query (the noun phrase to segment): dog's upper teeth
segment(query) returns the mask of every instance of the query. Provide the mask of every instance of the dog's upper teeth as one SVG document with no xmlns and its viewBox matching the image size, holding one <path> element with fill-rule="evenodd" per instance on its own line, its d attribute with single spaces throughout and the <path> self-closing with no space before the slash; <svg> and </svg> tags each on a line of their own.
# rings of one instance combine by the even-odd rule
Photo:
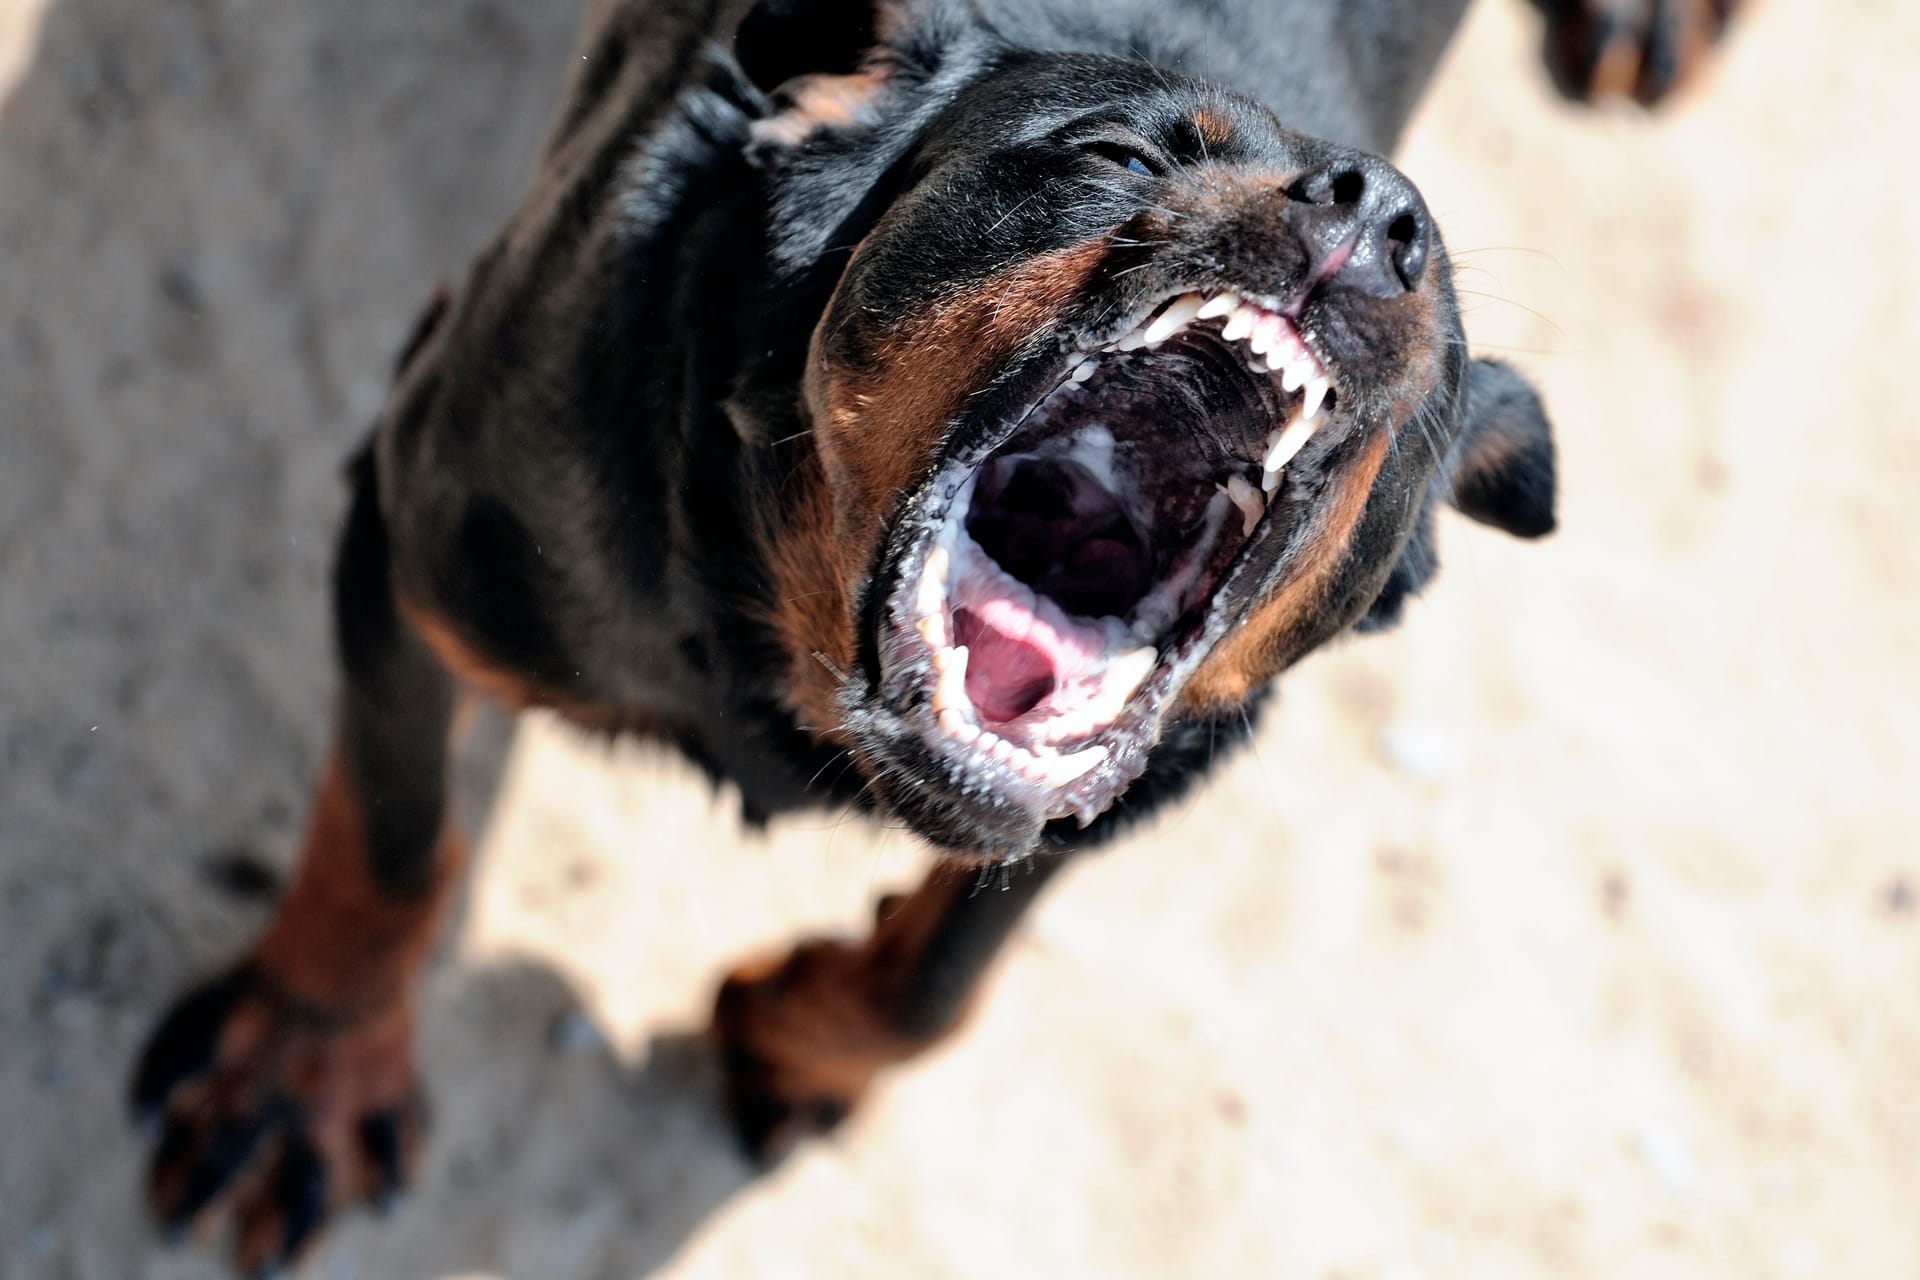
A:
<svg viewBox="0 0 1920 1280">
<path fill-rule="evenodd" d="M 1150 346 L 1157 345 L 1183 328 L 1196 318 L 1205 303 L 1202 297 L 1194 292 L 1179 297 L 1162 312 L 1146 329 L 1143 341 Z"/>
<path fill-rule="evenodd" d="M 1236 306 L 1228 318 L 1222 332 L 1223 339 L 1230 342 L 1243 340 L 1250 334 L 1257 318 L 1255 311 L 1249 306 L 1242 304 Z"/>
<path fill-rule="evenodd" d="M 1306 379 L 1304 396 L 1301 408 L 1301 416 L 1308 421 L 1314 421 L 1318 419 L 1326 399 L 1331 389 L 1331 381 L 1323 374 L 1316 374 Z"/>
<path fill-rule="evenodd" d="M 1198 320 L 1205 320 L 1227 315 L 1240 303 L 1238 297 L 1230 292 L 1223 292 L 1215 295 L 1204 303 L 1194 317 Z"/>
<path fill-rule="evenodd" d="M 1297 414 L 1285 429 L 1274 433 L 1269 437 L 1267 450 L 1263 463 L 1263 490 L 1269 494 L 1277 490 L 1280 472 L 1299 452 L 1311 438 L 1321 421 L 1318 415 L 1309 416 L 1303 412 Z"/>
<path fill-rule="evenodd" d="M 1258 317 L 1248 340 L 1249 347 L 1258 354 L 1277 353 L 1285 349 L 1288 324 L 1282 316 L 1263 312 Z"/>
</svg>

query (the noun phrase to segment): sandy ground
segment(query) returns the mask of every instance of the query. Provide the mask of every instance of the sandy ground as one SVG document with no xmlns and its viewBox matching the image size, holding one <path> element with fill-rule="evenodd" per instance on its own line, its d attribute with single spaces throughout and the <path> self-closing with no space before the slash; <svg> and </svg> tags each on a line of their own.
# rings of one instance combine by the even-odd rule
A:
<svg viewBox="0 0 1920 1280">
<path fill-rule="evenodd" d="M 1920 111 L 1920 11 L 1885 0 L 1762 6 L 1705 92 L 1654 124 L 1566 110 L 1549 99 L 1515 0 L 1485 0 L 1404 155 L 1465 263 L 1475 341 L 1534 372 L 1558 415 L 1565 471 L 1564 532 L 1538 547 L 1451 522 L 1442 579 L 1396 635 L 1344 645 L 1299 669 L 1257 751 L 1147 836 L 1065 875 L 1009 956 L 970 1031 L 887 1087 L 845 1134 L 756 1179 L 728 1149 L 693 1029 L 729 961 L 806 929 L 851 927 L 877 889 L 908 883 L 921 857 L 900 838 L 823 820 L 742 836 L 729 803 L 654 751 L 595 747 L 536 722 L 513 743 L 471 897 L 428 983 L 423 1051 L 440 1122 L 426 1183 L 391 1223 L 352 1218 L 315 1261 L 323 1277 L 1243 1277 L 1840 1277 L 1920 1277 L 1920 537 L 1920 417 L 1910 390 L 1920 325 L 1910 279 L 1920 188 L 1905 150 Z M 571 2 L 0 0 L 0 1277 L 214 1277 L 208 1253 L 159 1249 L 136 1209 L 141 1148 L 119 1105 L 129 1055 L 172 991 L 239 948 L 266 911 L 235 865 L 286 870 L 325 723 L 324 567 L 342 458 L 378 399 L 384 365 L 426 289 L 462 264 L 515 199 L 573 38 Z"/>
</svg>

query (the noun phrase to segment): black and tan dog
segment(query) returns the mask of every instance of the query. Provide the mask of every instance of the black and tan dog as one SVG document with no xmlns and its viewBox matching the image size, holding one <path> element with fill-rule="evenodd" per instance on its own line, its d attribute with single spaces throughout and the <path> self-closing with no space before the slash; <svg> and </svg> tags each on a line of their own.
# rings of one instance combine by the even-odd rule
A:
<svg viewBox="0 0 1920 1280">
<path fill-rule="evenodd" d="M 358 459 L 334 587 L 344 691 L 299 873 L 271 926 L 237 969 L 185 998 L 158 1030 L 137 1071 L 135 1103 L 162 1122 L 150 1196 L 171 1224 L 230 1210 L 240 1264 L 258 1270 L 299 1252 L 332 1209 L 393 1192 L 418 1151 L 421 1115 L 410 1051 L 410 987 L 462 859 L 444 797 L 449 728 L 464 690 L 670 741 L 739 790 L 751 819 L 818 804 L 882 808 L 961 860 L 1036 860 L 1006 891 L 974 895 L 975 874 L 935 875 L 856 946 L 817 941 L 733 975 L 714 1013 L 739 1131 L 762 1154 L 844 1115 L 880 1067 L 906 1058 L 952 1028 L 992 953 L 1064 854 L 1100 843 L 1195 782 L 1247 728 L 1273 678 L 1330 637 L 1388 624 L 1435 569 L 1428 524 L 1437 501 L 1524 537 L 1552 527 L 1553 451 L 1538 400 L 1512 369 L 1467 358 L 1444 244 L 1415 186 L 1385 161 L 1466 0 L 635 0 L 603 5 L 529 199 L 461 286 L 432 307 L 401 360 L 390 405 Z M 1561 83 L 1659 97 L 1724 21 L 1726 1 L 1544 4 Z"/>
</svg>

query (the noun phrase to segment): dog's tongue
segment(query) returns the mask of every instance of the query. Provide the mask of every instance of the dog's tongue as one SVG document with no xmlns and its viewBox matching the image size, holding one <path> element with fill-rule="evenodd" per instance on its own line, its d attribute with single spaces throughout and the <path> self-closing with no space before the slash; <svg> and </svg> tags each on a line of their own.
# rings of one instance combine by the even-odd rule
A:
<svg viewBox="0 0 1920 1280">
<path fill-rule="evenodd" d="M 1054 665 L 1043 648 L 1033 641 L 1033 616 L 1005 601 L 992 601 L 980 612 L 963 608 L 954 612 L 955 641 L 968 649 L 966 691 L 978 714 L 985 721 L 1003 723 L 1017 719 L 1038 705 L 1055 688 Z M 988 620 L 995 615 L 999 626 Z"/>
</svg>

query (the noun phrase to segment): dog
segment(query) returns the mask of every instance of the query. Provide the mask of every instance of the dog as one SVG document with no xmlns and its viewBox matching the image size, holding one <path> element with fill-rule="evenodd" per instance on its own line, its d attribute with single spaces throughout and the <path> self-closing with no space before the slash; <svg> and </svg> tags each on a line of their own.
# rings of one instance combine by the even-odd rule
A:
<svg viewBox="0 0 1920 1280">
<path fill-rule="evenodd" d="M 766 1158 L 845 1117 L 876 1075 L 953 1031 L 994 953 L 1056 868 L 1192 787 L 1252 726 L 1275 678 L 1332 637 L 1390 626 L 1433 574 L 1436 506 L 1530 539 L 1554 527 L 1554 446 L 1540 400 L 1516 369 L 1467 356 L 1445 243 L 1417 188 L 1386 159 L 1461 15 L 1466 0 L 606 0 L 524 204 L 459 286 L 434 300 L 399 358 L 388 406 L 355 459 L 333 585 L 342 694 L 297 873 L 267 930 L 231 971 L 187 994 L 161 1022 L 135 1069 L 133 1104 L 159 1127 L 148 1196 L 170 1227 L 230 1216 L 237 1264 L 254 1273 L 300 1256 L 335 1210 L 395 1195 L 415 1165 L 425 1125 L 411 1053 L 410 989 L 463 860 L 446 797 L 450 726 L 467 693 L 669 742 L 738 792 L 751 822 L 817 805 L 884 811 L 963 865 L 1028 863 L 999 893 L 951 870 L 884 904 L 864 942 L 813 941 L 734 971 L 712 1015 L 731 1115 L 749 1153 Z M 1729 18 L 1727 0 L 1540 0 L 1556 82 L 1571 95 L 1665 96 Z"/>
</svg>

